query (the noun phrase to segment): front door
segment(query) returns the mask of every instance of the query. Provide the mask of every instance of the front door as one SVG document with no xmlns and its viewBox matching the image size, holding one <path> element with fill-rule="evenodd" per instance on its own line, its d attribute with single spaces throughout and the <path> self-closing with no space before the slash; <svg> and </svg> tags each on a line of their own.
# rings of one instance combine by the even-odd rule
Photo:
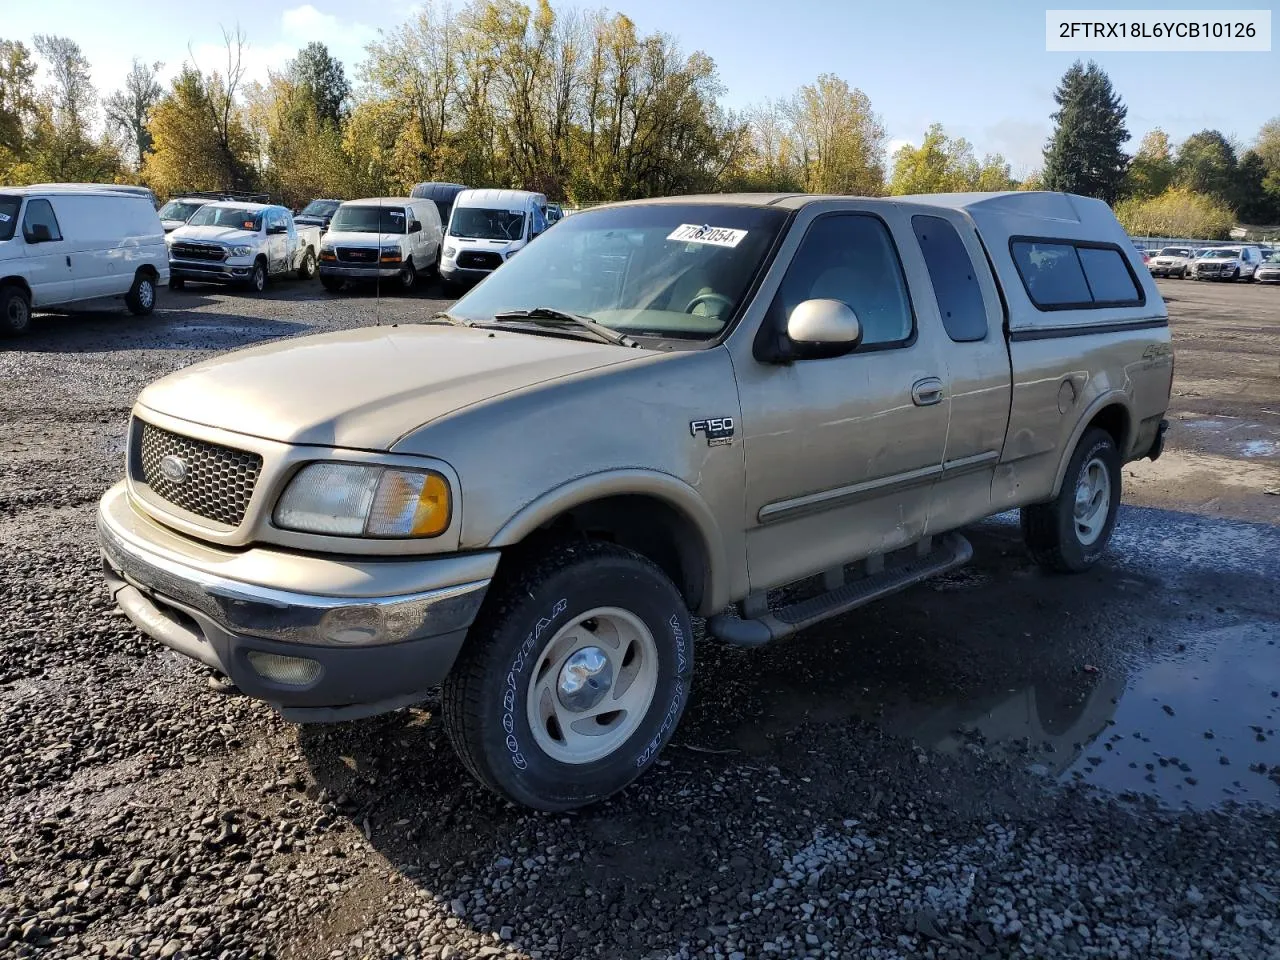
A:
<svg viewBox="0 0 1280 960">
<path fill-rule="evenodd" d="M 271 209 L 266 212 L 266 230 L 267 252 L 270 273 L 277 275 L 289 271 L 291 254 L 288 220 L 283 210 Z"/>
<path fill-rule="evenodd" d="M 851 558 L 891 550 L 918 540 L 926 531 L 931 488 L 941 471 L 950 411 L 945 367 L 933 328 L 919 330 L 896 243 L 886 221 L 853 205 L 848 211 L 823 214 L 811 222 L 788 268 L 765 322 L 783 325 L 792 308 L 808 299 L 841 299 L 857 314 L 864 332 L 860 347 L 845 356 L 776 365 L 755 362 L 738 371 L 747 467 L 746 516 L 748 564 L 751 589 L 764 589 L 841 564 Z"/>
<path fill-rule="evenodd" d="M 64 238 L 60 225 L 50 201 L 43 198 L 33 198 L 27 201 L 21 224 L 26 262 L 34 307 L 52 306 L 72 302 L 78 298 L 71 244 Z"/>
</svg>

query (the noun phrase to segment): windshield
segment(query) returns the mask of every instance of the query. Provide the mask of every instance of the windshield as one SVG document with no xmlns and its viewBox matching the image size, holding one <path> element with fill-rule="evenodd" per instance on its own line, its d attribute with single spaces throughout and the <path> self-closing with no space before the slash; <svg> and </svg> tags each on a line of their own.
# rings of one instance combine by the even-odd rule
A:
<svg viewBox="0 0 1280 960">
<path fill-rule="evenodd" d="M 261 229 L 263 211 L 243 208 L 218 206 L 211 204 L 200 207 L 187 223 L 196 226 L 219 226 L 254 231 Z"/>
<path fill-rule="evenodd" d="M 1159 255 L 1169 257 L 1185 257 L 1190 255 L 1191 251 L 1187 248 L 1173 247 L 1167 247 L 1160 250 Z"/>
<path fill-rule="evenodd" d="M 450 237 L 464 239 L 517 240 L 523 236 L 524 222 L 524 215 L 516 211 L 468 207 L 455 207 L 449 227 Z"/>
<path fill-rule="evenodd" d="M 22 201 L 22 197 L 9 195 L 0 195 L 0 241 L 5 241 L 12 238 L 17 224 L 18 214 Z"/>
<path fill-rule="evenodd" d="M 789 214 L 784 209 L 737 205 L 653 204 L 604 208 L 569 217 L 505 263 L 455 305 L 449 313 L 462 319 L 484 322 L 505 311 L 545 308 L 586 316 L 611 329 L 638 335 L 703 340 L 715 338 L 722 332 L 743 300 Z"/>
<path fill-rule="evenodd" d="M 1208 259 L 1237 259 L 1240 255 L 1240 251 L 1231 249 L 1214 249 L 1206 252 L 1203 256 Z"/>
<path fill-rule="evenodd" d="M 1267 257 L 1266 262 L 1280 264 L 1280 252 L 1275 252 Z"/>
<path fill-rule="evenodd" d="M 176 220 L 187 221 L 193 213 L 202 208 L 206 203 L 195 201 L 170 200 L 159 211 L 159 217 L 163 220 Z"/>
<path fill-rule="evenodd" d="M 363 205 L 343 205 L 338 209 L 330 223 L 330 231 L 337 233 L 343 232 L 405 234 L 407 225 L 403 207 Z"/>
<path fill-rule="evenodd" d="M 326 200 L 315 200 L 310 203 L 302 210 L 300 215 L 307 216 L 323 217 L 331 214 L 339 205 L 338 201 Z"/>
</svg>

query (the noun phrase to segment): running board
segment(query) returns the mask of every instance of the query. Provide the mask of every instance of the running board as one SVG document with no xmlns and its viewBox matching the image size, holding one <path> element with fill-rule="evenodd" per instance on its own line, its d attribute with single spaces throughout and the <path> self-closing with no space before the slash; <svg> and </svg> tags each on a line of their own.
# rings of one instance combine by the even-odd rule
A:
<svg viewBox="0 0 1280 960">
<path fill-rule="evenodd" d="M 935 549 L 926 555 L 902 565 L 876 572 L 837 587 L 829 592 L 745 619 L 722 613 L 709 618 L 707 626 L 710 633 L 722 641 L 741 646 L 758 646 L 782 638 L 820 622 L 845 613 L 965 564 L 971 559 L 973 551 L 967 539 L 958 533 L 950 533 L 940 538 Z"/>
</svg>

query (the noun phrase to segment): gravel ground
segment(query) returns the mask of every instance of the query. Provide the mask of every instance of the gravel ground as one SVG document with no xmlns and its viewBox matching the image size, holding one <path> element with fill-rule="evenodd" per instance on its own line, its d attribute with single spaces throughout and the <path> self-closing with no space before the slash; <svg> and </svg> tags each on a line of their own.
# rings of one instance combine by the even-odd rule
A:
<svg viewBox="0 0 1280 960">
<path fill-rule="evenodd" d="M 95 498 L 119 476 L 127 409 L 145 382 L 211 354 L 270 338 L 375 322 L 410 322 L 444 305 L 429 298 L 327 298 L 316 284 L 282 283 L 258 298 L 197 289 L 169 295 L 151 320 L 106 315 L 42 320 L 30 338 L 0 346 L 0 609 L 0 955 L 19 957 L 547 958 L 608 957 L 1280 957 L 1280 594 L 1280 500 L 1264 491 L 1279 480 L 1280 456 L 1246 444 L 1267 438 L 1266 410 L 1280 410 L 1280 290 L 1168 282 L 1179 352 L 1173 445 L 1161 463 L 1198 463 L 1195 481 L 1136 465 L 1111 560 L 1082 578 L 1046 578 L 1028 564 L 1006 517 L 976 527 L 971 568 L 759 652 L 704 644 L 686 722 L 657 769 L 614 801 L 575 815 L 544 816 L 506 806 L 473 785 L 449 750 L 432 704 L 369 721 L 297 729 L 257 702 L 213 692 L 206 672 L 144 639 L 107 603 L 92 531 Z M 1220 432 L 1188 422 L 1232 419 Z"/>
</svg>

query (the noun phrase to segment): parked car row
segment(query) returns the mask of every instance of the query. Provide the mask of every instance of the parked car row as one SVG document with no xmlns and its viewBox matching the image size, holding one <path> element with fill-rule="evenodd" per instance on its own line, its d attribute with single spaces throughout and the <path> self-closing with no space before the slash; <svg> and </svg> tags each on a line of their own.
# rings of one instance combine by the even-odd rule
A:
<svg viewBox="0 0 1280 960">
<path fill-rule="evenodd" d="M 1242 280 L 1265 282 L 1280 282 L 1280 255 L 1270 245 L 1242 245 L 1198 249 L 1182 246 L 1163 247 L 1147 265 L 1153 276 L 1201 280 Z"/>
</svg>

